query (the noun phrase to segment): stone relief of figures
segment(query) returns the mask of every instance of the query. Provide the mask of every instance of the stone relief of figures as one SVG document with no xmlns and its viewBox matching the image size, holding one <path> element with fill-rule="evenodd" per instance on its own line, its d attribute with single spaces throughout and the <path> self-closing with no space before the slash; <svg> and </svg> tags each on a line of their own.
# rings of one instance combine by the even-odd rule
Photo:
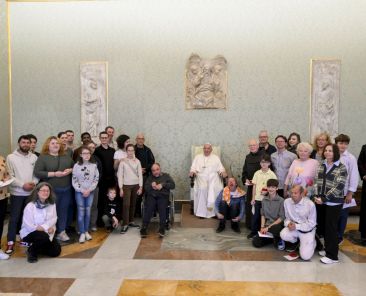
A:
<svg viewBox="0 0 366 296">
<path fill-rule="evenodd" d="M 103 131 L 107 124 L 107 62 L 91 62 L 89 63 L 84 63 L 80 65 L 81 96 L 81 131 L 90 133 L 92 138 L 94 141 L 98 139 L 99 132 Z"/>
<path fill-rule="evenodd" d="M 333 139 L 338 133 L 338 118 L 339 110 L 340 88 L 340 66 L 341 64 L 339 60 L 312 60 L 312 69 L 311 108 L 311 138 L 322 132 L 328 132 Z"/>
<path fill-rule="evenodd" d="M 185 99 L 186 105 L 186 109 L 225 109 L 227 102 L 227 62 L 225 58 L 219 55 L 212 59 L 208 60 L 202 59 L 198 54 L 192 54 L 189 58 L 186 65 Z"/>
</svg>

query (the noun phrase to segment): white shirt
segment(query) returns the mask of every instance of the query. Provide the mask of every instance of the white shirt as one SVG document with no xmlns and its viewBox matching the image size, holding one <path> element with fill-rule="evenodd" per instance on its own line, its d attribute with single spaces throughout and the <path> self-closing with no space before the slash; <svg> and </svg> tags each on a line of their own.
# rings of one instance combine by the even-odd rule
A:
<svg viewBox="0 0 366 296">
<path fill-rule="evenodd" d="M 346 150 L 342 155 L 341 154 L 340 160 L 346 167 L 348 175 L 345 185 L 344 190 L 344 195 L 346 196 L 348 192 L 356 192 L 357 190 L 358 185 L 359 181 L 359 175 L 357 161 L 354 155 L 353 155 Z"/>
<path fill-rule="evenodd" d="M 315 204 L 306 197 L 303 197 L 296 205 L 292 199 L 293 198 L 288 198 L 284 201 L 285 215 L 286 218 L 283 224 L 287 227 L 291 221 L 296 223 L 296 230 L 307 232 L 311 231 L 316 225 L 316 209 Z"/>
<path fill-rule="evenodd" d="M 22 226 L 20 232 L 20 237 L 23 238 L 32 232 L 36 231 L 37 226 L 40 226 L 44 228 L 45 232 L 48 232 L 48 229 L 52 228 L 56 229 L 55 227 L 57 219 L 56 204 L 52 204 L 42 209 L 37 208 L 34 202 L 29 202 L 24 209 Z"/>
<path fill-rule="evenodd" d="M 116 160 L 127 158 L 127 152 L 124 151 L 120 149 L 119 149 L 115 151 L 114 155 L 114 159 L 118 159 Z"/>
</svg>

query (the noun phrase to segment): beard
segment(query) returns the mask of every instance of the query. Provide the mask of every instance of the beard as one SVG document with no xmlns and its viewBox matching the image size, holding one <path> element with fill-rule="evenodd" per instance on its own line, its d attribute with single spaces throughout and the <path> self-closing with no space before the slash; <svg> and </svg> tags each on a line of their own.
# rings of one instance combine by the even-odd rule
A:
<svg viewBox="0 0 366 296">
<path fill-rule="evenodd" d="M 19 150 L 23 153 L 28 153 L 30 149 L 30 147 L 19 147 Z"/>
</svg>

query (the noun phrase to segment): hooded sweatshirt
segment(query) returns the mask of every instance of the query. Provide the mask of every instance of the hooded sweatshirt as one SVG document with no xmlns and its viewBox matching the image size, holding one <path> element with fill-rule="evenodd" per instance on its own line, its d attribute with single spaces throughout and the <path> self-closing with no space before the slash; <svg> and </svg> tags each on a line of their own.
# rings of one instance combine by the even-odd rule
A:
<svg viewBox="0 0 366 296">
<path fill-rule="evenodd" d="M 11 195 L 20 196 L 29 196 L 31 193 L 31 191 L 26 191 L 22 188 L 24 184 L 30 182 L 38 183 L 38 179 L 33 174 L 35 163 L 37 159 L 36 155 L 30 152 L 25 155 L 17 150 L 15 150 L 12 154 L 8 155 L 6 161 L 8 172 L 11 177 L 15 179 L 9 187 Z"/>
</svg>

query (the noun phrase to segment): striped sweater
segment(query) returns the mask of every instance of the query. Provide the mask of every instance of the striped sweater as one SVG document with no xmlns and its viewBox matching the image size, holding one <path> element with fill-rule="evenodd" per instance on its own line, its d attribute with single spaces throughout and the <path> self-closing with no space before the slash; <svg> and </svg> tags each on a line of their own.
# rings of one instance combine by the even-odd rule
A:
<svg viewBox="0 0 366 296">
<path fill-rule="evenodd" d="M 339 162 L 335 163 L 327 173 L 325 163 L 318 166 L 315 182 L 315 196 L 321 197 L 322 201 L 325 202 L 338 203 L 343 204 L 344 200 L 344 195 L 343 193 L 348 174 L 347 175 L 347 170 L 344 164 Z"/>
</svg>

